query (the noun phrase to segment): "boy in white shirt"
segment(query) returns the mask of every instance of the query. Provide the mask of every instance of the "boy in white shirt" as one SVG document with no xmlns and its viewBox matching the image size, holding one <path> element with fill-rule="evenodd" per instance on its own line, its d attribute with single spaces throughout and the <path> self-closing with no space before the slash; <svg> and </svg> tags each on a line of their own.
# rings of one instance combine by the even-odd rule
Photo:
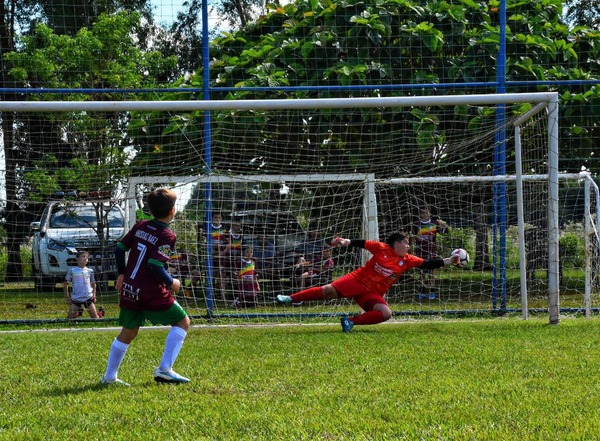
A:
<svg viewBox="0 0 600 441">
<path fill-rule="evenodd" d="M 95 307 L 96 295 L 96 284 L 93 270 L 87 267 L 89 255 L 88 251 L 79 251 L 76 258 L 78 266 L 69 268 L 63 285 L 65 298 L 69 306 L 68 319 L 74 319 L 82 316 L 84 306 L 92 318 L 99 318 L 103 316 L 103 311 L 98 312 Z M 71 293 L 68 292 L 71 285 Z"/>
</svg>

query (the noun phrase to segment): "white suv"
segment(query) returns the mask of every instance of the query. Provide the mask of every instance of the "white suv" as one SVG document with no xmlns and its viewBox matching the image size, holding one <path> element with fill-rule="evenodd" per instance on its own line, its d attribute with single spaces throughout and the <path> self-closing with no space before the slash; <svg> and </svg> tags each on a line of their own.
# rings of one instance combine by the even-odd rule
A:
<svg viewBox="0 0 600 441">
<path fill-rule="evenodd" d="M 30 223 L 34 234 L 32 247 L 34 280 L 37 289 L 54 288 L 57 282 L 62 282 L 69 268 L 76 265 L 76 253 L 83 250 L 89 252 L 89 259 L 88 266 L 94 270 L 98 281 L 102 280 L 102 274 L 114 277 L 115 267 L 113 257 L 113 251 L 117 242 L 124 234 L 124 214 L 120 207 L 106 203 L 98 202 L 68 201 L 53 201 L 48 204 L 44 211 L 40 221 Z M 104 231 L 98 231 L 97 210 L 105 221 Z M 103 241 L 99 238 L 104 235 Z"/>
</svg>

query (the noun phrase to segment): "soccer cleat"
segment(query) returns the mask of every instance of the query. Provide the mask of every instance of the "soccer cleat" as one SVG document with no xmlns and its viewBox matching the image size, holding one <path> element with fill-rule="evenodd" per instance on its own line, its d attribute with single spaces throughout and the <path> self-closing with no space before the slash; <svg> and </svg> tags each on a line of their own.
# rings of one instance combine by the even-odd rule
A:
<svg viewBox="0 0 600 441">
<path fill-rule="evenodd" d="M 107 385 L 116 384 L 129 387 L 131 385 L 130 384 L 123 381 L 118 378 L 116 378 L 113 380 L 109 380 L 104 377 L 106 376 L 102 376 L 100 383 L 103 385 Z"/>
<path fill-rule="evenodd" d="M 353 327 L 354 325 L 354 323 L 347 317 L 343 317 L 341 320 L 342 331 L 346 333 L 349 333 Z"/>
<path fill-rule="evenodd" d="M 191 381 L 190 379 L 182 376 L 178 374 L 172 369 L 166 370 L 161 370 L 157 368 L 154 373 L 154 380 L 159 383 L 187 383 Z"/>
<path fill-rule="evenodd" d="M 291 296 L 283 295 L 277 295 L 276 298 L 277 302 L 281 304 L 287 304 L 292 303 L 292 299 Z"/>
<path fill-rule="evenodd" d="M 428 297 L 430 300 L 434 300 L 436 296 L 435 293 L 430 293 Z"/>
<path fill-rule="evenodd" d="M 426 299 L 428 296 L 424 293 L 420 293 L 418 297 L 420 298 L 418 299 Z"/>
<path fill-rule="evenodd" d="M 99 306 L 97 313 L 97 314 L 99 318 L 103 318 L 105 314 L 105 311 L 103 306 Z"/>
</svg>

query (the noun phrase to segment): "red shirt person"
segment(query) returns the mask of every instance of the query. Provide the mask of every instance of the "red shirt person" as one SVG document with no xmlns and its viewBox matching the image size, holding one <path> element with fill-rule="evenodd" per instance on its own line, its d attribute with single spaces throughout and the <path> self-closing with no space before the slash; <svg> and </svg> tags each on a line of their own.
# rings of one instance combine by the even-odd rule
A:
<svg viewBox="0 0 600 441">
<path fill-rule="evenodd" d="M 339 298 L 353 299 L 363 309 L 363 313 L 353 317 L 345 317 L 341 319 L 343 332 L 349 332 L 354 325 L 375 324 L 389 320 L 392 316 L 392 312 L 384 297 L 389 288 L 399 279 L 400 275 L 411 268 L 432 269 L 458 263 L 458 257 L 425 259 L 409 254 L 410 246 L 408 237 L 401 233 L 393 233 L 387 239 L 385 243 L 367 240 L 353 240 L 336 238 L 331 245 L 338 246 L 365 248 L 373 255 L 365 265 L 327 285 L 309 288 L 289 296 L 278 295 L 276 300 L 280 303 L 294 303 L 313 300 L 327 300 Z"/>
</svg>

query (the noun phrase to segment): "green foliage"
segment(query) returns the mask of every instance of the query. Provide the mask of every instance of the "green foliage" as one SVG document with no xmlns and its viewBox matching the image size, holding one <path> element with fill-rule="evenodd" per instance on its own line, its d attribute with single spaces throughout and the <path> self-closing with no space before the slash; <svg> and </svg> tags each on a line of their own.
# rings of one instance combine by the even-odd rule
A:
<svg viewBox="0 0 600 441">
<path fill-rule="evenodd" d="M 196 224 L 197 221 L 189 219 L 185 210 L 181 212 L 178 212 L 174 220 L 170 225 L 171 228 L 177 236 L 177 249 L 180 253 L 185 251 L 189 255 L 197 256 L 200 254 L 198 250 L 198 240 Z"/>
<path fill-rule="evenodd" d="M 141 32 L 140 13 L 120 13 L 102 16 L 89 28 L 83 28 L 73 36 L 56 34 L 46 25 L 40 24 L 35 27 L 30 35 L 23 36 L 19 51 L 8 53 L 5 57 L 12 67 L 7 73 L 16 81 L 26 87 L 59 88 L 79 88 L 128 89 L 157 86 L 160 78 L 175 67 L 177 60 L 175 56 L 165 56 L 151 50 L 143 50 L 136 41 L 135 36 Z M 24 138 L 32 142 L 32 134 L 45 132 L 46 138 L 40 143 L 49 146 L 44 155 L 38 158 L 34 156 L 24 175 L 31 199 L 43 200 L 57 190 L 77 189 L 82 191 L 101 190 L 113 191 L 128 174 L 127 165 L 130 161 L 130 153 L 125 150 L 130 144 L 126 133 L 128 121 L 127 115 L 110 112 L 106 113 L 92 112 L 72 113 L 58 112 L 25 119 L 23 125 Z M 111 93 L 87 95 L 80 94 L 68 96 L 71 100 L 94 99 L 111 99 Z M 52 93 L 34 97 L 38 99 L 64 99 L 63 95 Z"/>
<path fill-rule="evenodd" d="M 369 3 L 352 0 L 341 2 L 299 1 L 285 5 L 268 7 L 268 13 L 247 27 L 213 40 L 211 47 L 211 81 L 214 86 L 244 87 L 263 86 L 304 86 L 375 85 L 459 82 L 490 82 L 496 80 L 496 65 L 499 47 L 498 4 L 464 1 L 457 4 L 434 1 L 421 2 L 381 0 Z M 600 78 L 596 60 L 600 59 L 600 33 L 590 28 L 571 28 L 563 22 L 561 0 L 537 0 L 532 2 L 508 1 L 506 79 L 521 82 Z M 578 172 L 583 165 L 596 172 L 590 153 L 594 139 L 600 136 L 596 129 L 600 98 L 597 88 L 587 89 L 570 88 L 563 93 L 561 101 L 561 169 Z M 227 92 L 226 98 L 280 98 L 349 96 L 345 94 L 324 90 L 295 92 L 243 90 L 235 93 Z M 351 143 L 347 140 L 324 147 L 332 163 L 339 167 L 340 161 L 361 164 L 358 154 L 346 145 Z M 227 143 L 230 150 L 241 148 L 248 139 L 228 139 L 220 143 L 219 131 L 215 131 L 214 156 L 216 167 L 221 157 L 220 147 Z M 415 136 L 425 150 L 439 140 L 430 135 L 445 134 L 440 123 Z M 323 113 L 320 123 L 324 126 L 335 124 L 336 115 Z M 352 92 L 352 96 L 380 95 L 382 90 L 367 91 Z M 379 143 L 384 152 L 386 140 L 362 139 L 362 144 Z M 298 138 L 301 149 L 304 142 L 300 134 L 286 133 L 286 137 Z M 278 135 L 274 134 L 267 142 L 276 149 Z M 255 131 L 268 130 L 257 118 Z M 532 91 L 526 86 L 516 86 L 513 91 Z M 484 115 L 473 116 L 473 126 Z M 339 152 L 330 150 L 335 145 Z"/>
<path fill-rule="evenodd" d="M 449 256 L 452 251 L 457 248 L 462 248 L 466 250 L 473 259 L 475 256 L 475 231 L 471 228 L 452 228 L 448 234 L 439 235 L 437 236 L 438 252 L 439 255 L 445 257 Z"/>
<path fill-rule="evenodd" d="M 583 225 L 579 223 L 569 223 L 564 229 L 559 240 L 560 252 L 560 256 L 563 266 L 581 268 L 585 266 L 586 255 L 585 242 L 585 229 Z"/>
<path fill-rule="evenodd" d="M 562 231 L 559 243 L 562 263 L 563 267 L 574 268 L 583 268 L 585 265 L 585 238 L 584 229 L 582 225 L 578 223 L 570 223 Z M 449 234 L 437 236 L 438 252 L 441 256 L 447 256 L 454 249 L 459 247 L 467 250 L 473 258 L 475 255 L 475 233 L 473 229 L 469 228 L 454 228 Z M 516 226 L 512 226 L 507 229 L 506 236 L 506 256 L 507 268 L 518 269 L 520 265 L 520 259 L 518 245 L 518 230 Z M 491 230 L 488 236 L 490 240 L 489 248 L 493 250 Z"/>
<path fill-rule="evenodd" d="M 21 273 L 24 279 L 27 280 L 31 279 L 32 267 L 31 269 L 32 255 L 31 247 L 28 243 L 20 246 L 20 254 L 22 265 Z M 8 258 L 8 254 L 5 246 L 0 246 L 0 280 L 5 280 L 7 270 Z M 5 242 L 5 235 L 3 239 L 3 231 L 4 230 L 0 229 L 0 241 Z"/>
<path fill-rule="evenodd" d="M 517 226 L 511 226 L 507 229 L 506 236 L 506 264 L 508 268 L 518 269 L 520 266 L 520 258 L 518 244 L 518 230 Z M 493 236 L 490 233 L 490 250 L 492 246 L 491 240 Z"/>
<path fill-rule="evenodd" d="M 57 159 L 51 155 L 46 155 L 43 160 L 34 162 L 33 167 L 23 175 L 28 183 L 35 191 L 30 194 L 31 201 L 44 201 L 55 192 L 60 190 L 67 191 L 75 189 L 81 192 L 88 193 L 92 191 L 111 191 L 114 187 L 115 183 L 124 181 L 129 176 L 126 164 L 127 156 L 124 152 L 117 149 L 112 149 L 108 153 L 104 150 L 105 158 L 110 158 L 110 163 L 103 161 L 98 164 L 94 164 L 84 159 L 76 158 L 69 161 L 69 166 L 64 168 L 56 168 Z"/>
<path fill-rule="evenodd" d="M 82 28 L 74 36 L 60 35 L 44 24 L 36 25 L 31 35 L 22 36 L 22 50 L 6 54 L 5 59 L 12 67 L 8 73 L 15 80 L 28 87 L 61 88 L 132 88 L 147 87 L 156 83 L 156 78 L 166 70 L 173 69 L 177 61 L 175 57 L 142 50 L 136 43 L 135 36 L 141 29 L 140 14 L 121 12 L 113 15 L 101 15 L 91 28 Z M 44 95 L 45 99 L 60 99 L 60 95 Z"/>
</svg>

